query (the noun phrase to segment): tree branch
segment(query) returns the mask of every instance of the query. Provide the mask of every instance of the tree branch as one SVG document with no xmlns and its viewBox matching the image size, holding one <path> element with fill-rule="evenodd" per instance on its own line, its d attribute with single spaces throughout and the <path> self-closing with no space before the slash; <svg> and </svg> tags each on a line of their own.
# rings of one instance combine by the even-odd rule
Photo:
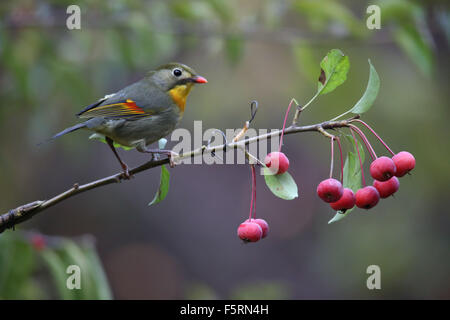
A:
<svg viewBox="0 0 450 320">
<path fill-rule="evenodd" d="M 18 207 L 0 215 L 0 233 L 10 228 L 14 229 L 14 226 L 30 219 L 36 214 L 78 194 L 107 185 L 114 183 L 119 183 L 123 180 L 126 180 L 122 172 L 81 185 L 75 183 L 73 187 L 47 200 L 38 200 Z M 281 130 L 277 130 L 266 134 L 238 141 L 234 141 L 228 144 L 224 144 L 217 146 L 203 146 L 197 149 L 175 156 L 175 161 L 187 158 L 201 155 L 205 153 L 213 153 L 222 150 L 226 151 L 232 149 L 241 148 L 253 143 L 277 137 L 281 134 Z M 349 119 L 340 121 L 328 121 L 317 124 L 306 126 L 299 126 L 293 125 L 285 129 L 284 135 L 305 132 L 322 132 L 323 130 L 336 128 L 349 127 L 350 121 L 360 116 L 356 116 Z M 130 170 L 130 174 L 134 175 L 144 171 L 170 163 L 170 159 L 167 158 L 159 160 L 152 160 Z"/>
</svg>

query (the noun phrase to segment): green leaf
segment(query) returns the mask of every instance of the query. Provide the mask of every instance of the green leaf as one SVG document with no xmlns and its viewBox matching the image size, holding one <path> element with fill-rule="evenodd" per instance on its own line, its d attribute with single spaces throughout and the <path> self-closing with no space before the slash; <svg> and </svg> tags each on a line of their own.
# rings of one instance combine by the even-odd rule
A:
<svg viewBox="0 0 450 320">
<path fill-rule="evenodd" d="M 165 199 L 169 189 L 170 174 L 169 172 L 164 165 L 161 168 L 160 183 L 159 188 L 154 198 L 148 205 L 150 206 L 158 203 Z"/>
<path fill-rule="evenodd" d="M 89 243 L 83 247 L 83 250 L 90 263 L 91 273 L 92 271 L 92 277 L 96 283 L 97 295 L 96 299 L 107 300 L 112 300 L 112 295 L 111 290 L 105 273 L 102 264 L 100 260 L 93 244 Z"/>
<path fill-rule="evenodd" d="M 361 188 L 361 169 L 357 152 L 349 152 L 345 163 L 344 168 L 343 184 L 344 188 L 350 188 L 355 192 Z M 361 160 L 364 164 L 365 156 L 363 149 L 363 147 L 359 142 Z"/>
<path fill-rule="evenodd" d="M 79 244 L 69 239 L 61 238 L 59 246 L 53 250 L 49 248 L 42 251 L 42 258 L 49 268 L 55 284 L 62 299 L 86 299 L 90 300 L 107 299 L 111 299 L 111 293 L 102 267 L 94 247 L 86 238 L 83 242 Z M 67 287 L 67 280 L 69 276 L 66 272 L 68 266 L 75 265 L 80 266 L 81 274 L 81 288 L 78 290 L 69 290 Z"/>
<path fill-rule="evenodd" d="M 350 188 L 356 193 L 357 190 L 361 188 L 361 168 L 358 155 L 355 147 L 355 152 L 348 152 L 344 167 L 343 182 L 344 188 Z M 344 212 L 338 211 L 332 219 L 327 223 L 330 224 L 336 222 L 346 217 L 353 209 L 349 209 Z M 365 156 L 362 144 L 358 141 L 358 146 L 360 150 L 361 162 L 364 163 Z M 353 137 L 346 136 L 349 141 L 355 146 L 354 142 Z"/>
<path fill-rule="evenodd" d="M 42 251 L 42 258 L 50 270 L 50 272 L 53 277 L 54 283 L 62 299 L 69 299 L 73 300 L 84 299 L 86 300 L 111 299 L 111 293 L 102 267 L 94 248 L 93 244 L 88 243 L 87 239 L 80 244 L 68 239 L 61 238 L 58 246 L 54 249 L 49 248 Z M 67 288 L 67 280 L 70 274 L 66 273 L 67 267 L 71 265 L 76 265 L 80 267 L 81 273 L 81 288 L 76 290 L 71 290 Z"/>
<path fill-rule="evenodd" d="M 9 232 L 1 235 L 0 238 L 0 299 L 25 299 L 27 298 L 23 290 L 31 283 L 32 279 L 33 271 L 35 267 L 35 254 L 30 244 L 19 234 Z"/>
<path fill-rule="evenodd" d="M 325 94 L 331 92 L 340 85 L 345 82 L 350 66 L 349 60 L 348 56 L 344 55 L 339 49 L 332 49 L 323 59 L 320 64 L 321 68 L 321 73 L 319 77 L 318 84 L 318 94 Z"/>
<path fill-rule="evenodd" d="M 80 246 L 74 242 L 66 238 L 63 242 L 61 256 L 66 266 L 64 267 L 66 268 L 70 265 L 76 265 L 80 267 L 81 273 L 81 289 L 77 290 L 72 290 L 76 292 L 76 299 L 97 299 L 96 279 L 93 276 L 88 257 L 85 254 Z M 70 276 L 67 273 L 66 277 Z"/>
<path fill-rule="evenodd" d="M 274 175 L 268 168 L 264 168 L 264 176 L 266 184 L 273 194 L 278 197 L 286 200 L 290 200 L 294 199 L 298 197 L 298 188 L 294 180 L 291 175 L 287 172 L 278 175 Z"/>
<path fill-rule="evenodd" d="M 380 86 L 380 80 L 378 75 L 375 69 L 371 63 L 370 58 L 369 61 L 370 71 L 368 83 L 365 91 L 363 95 L 360 99 L 351 110 L 351 112 L 357 114 L 361 114 L 369 110 L 373 104 L 378 94 Z"/>
<path fill-rule="evenodd" d="M 66 285 L 67 275 L 65 271 L 68 266 L 54 250 L 46 249 L 41 252 L 41 256 L 48 267 L 53 278 L 53 281 L 56 287 L 61 299 L 75 299 L 76 290 L 68 290 Z"/>
</svg>

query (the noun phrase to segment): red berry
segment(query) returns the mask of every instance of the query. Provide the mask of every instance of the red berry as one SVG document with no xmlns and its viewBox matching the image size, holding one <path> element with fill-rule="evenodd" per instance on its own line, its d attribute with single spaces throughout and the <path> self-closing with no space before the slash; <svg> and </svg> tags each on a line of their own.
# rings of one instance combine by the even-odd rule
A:
<svg viewBox="0 0 450 320">
<path fill-rule="evenodd" d="M 396 174 L 396 166 L 393 160 L 385 156 L 383 156 L 376 159 L 371 163 L 370 168 L 370 173 L 373 178 L 379 181 L 384 181 L 388 180 L 393 176 Z"/>
<path fill-rule="evenodd" d="M 250 222 L 246 221 L 240 224 L 237 231 L 239 238 L 246 242 L 255 242 L 259 241 L 262 237 L 263 233 L 262 228 L 257 223 L 252 221 L 253 222 Z"/>
<path fill-rule="evenodd" d="M 356 200 L 356 206 L 360 208 L 367 209 L 369 209 L 373 207 L 379 202 L 380 196 L 376 188 L 372 186 L 367 186 L 357 191 L 355 196 Z"/>
<path fill-rule="evenodd" d="M 354 207 L 355 203 L 355 196 L 353 191 L 349 188 L 344 188 L 344 191 L 342 196 L 338 201 L 331 203 L 330 204 L 330 205 L 333 209 L 338 211 L 339 210 L 345 211 Z"/>
<path fill-rule="evenodd" d="M 342 196 L 344 192 L 344 189 L 342 185 L 338 180 L 331 178 L 324 180 L 318 185 L 317 189 L 317 193 L 320 198 L 324 201 L 330 203 L 338 201 Z"/>
<path fill-rule="evenodd" d="M 285 154 L 281 152 L 272 152 L 266 155 L 264 162 L 265 164 L 268 168 L 271 168 L 271 171 L 275 174 L 281 174 L 287 171 L 289 167 L 289 161 Z"/>
<path fill-rule="evenodd" d="M 262 231 L 262 238 L 264 238 L 268 235 L 269 229 L 268 223 L 263 219 L 254 219 L 250 220 L 248 219 L 244 222 L 253 222 L 257 224 L 261 227 Z"/>
<path fill-rule="evenodd" d="M 410 153 L 405 151 L 402 151 L 393 156 L 392 159 L 395 164 L 397 168 L 397 171 L 395 175 L 398 177 L 402 177 L 403 176 L 410 171 L 415 168 L 415 160 L 414 156 Z"/>
<path fill-rule="evenodd" d="M 374 188 L 375 187 L 379 193 L 381 198 L 386 198 L 392 195 L 399 190 L 399 182 L 398 178 L 394 176 L 388 180 L 383 182 L 375 180 L 373 184 Z"/>
</svg>

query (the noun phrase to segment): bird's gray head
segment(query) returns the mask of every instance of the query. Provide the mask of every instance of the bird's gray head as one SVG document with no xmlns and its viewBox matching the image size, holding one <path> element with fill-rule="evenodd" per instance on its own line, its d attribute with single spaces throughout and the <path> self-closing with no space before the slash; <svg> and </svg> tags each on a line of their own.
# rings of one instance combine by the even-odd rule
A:
<svg viewBox="0 0 450 320">
<path fill-rule="evenodd" d="M 156 84 L 165 91 L 169 91 L 174 88 L 178 86 L 185 85 L 191 86 L 196 83 L 206 83 L 207 81 L 204 77 L 200 76 L 191 68 L 183 64 L 179 63 L 169 63 L 158 67 L 155 71 L 151 71 L 148 75 L 154 82 Z"/>
</svg>

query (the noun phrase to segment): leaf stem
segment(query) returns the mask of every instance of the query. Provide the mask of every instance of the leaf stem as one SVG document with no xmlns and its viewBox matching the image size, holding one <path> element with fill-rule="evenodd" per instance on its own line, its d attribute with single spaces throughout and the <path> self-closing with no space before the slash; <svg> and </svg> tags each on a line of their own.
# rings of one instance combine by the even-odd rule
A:
<svg viewBox="0 0 450 320">
<path fill-rule="evenodd" d="M 314 96 L 301 108 L 301 111 L 305 110 L 320 94 L 325 86 L 326 86 L 326 84 L 321 88 L 323 89 L 318 90 Z"/>
<path fill-rule="evenodd" d="M 350 109 L 348 110 L 340 115 L 339 115 L 334 118 L 328 121 L 334 121 L 346 115 L 351 112 L 352 109 Z"/>
<path fill-rule="evenodd" d="M 361 175 L 364 188 L 366 186 L 366 182 L 365 180 L 363 166 L 360 154 L 358 143 L 357 139 L 352 129 L 350 129 L 352 135 L 355 143 L 355 147 L 357 151 L 358 156 L 360 164 L 361 171 Z"/>
<path fill-rule="evenodd" d="M 395 154 L 389 147 L 373 129 L 365 122 L 359 119 L 355 119 L 349 122 L 351 122 L 356 121 L 363 124 L 366 128 L 367 127 L 384 146 L 394 157 Z"/>
</svg>

